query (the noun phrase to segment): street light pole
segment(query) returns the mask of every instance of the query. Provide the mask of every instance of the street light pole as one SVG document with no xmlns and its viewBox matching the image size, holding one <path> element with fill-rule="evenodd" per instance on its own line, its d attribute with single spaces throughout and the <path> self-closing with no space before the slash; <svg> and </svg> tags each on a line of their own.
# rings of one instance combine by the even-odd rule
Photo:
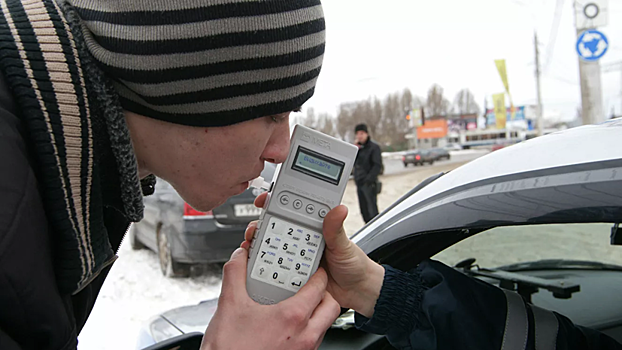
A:
<svg viewBox="0 0 622 350">
<path fill-rule="evenodd" d="M 534 31 L 535 60 L 536 70 L 535 70 L 537 90 L 537 110 L 536 114 L 537 118 L 537 128 L 538 136 L 543 136 L 543 110 L 541 92 L 541 84 L 540 79 L 541 75 L 539 53 L 537 32 Z"/>
</svg>

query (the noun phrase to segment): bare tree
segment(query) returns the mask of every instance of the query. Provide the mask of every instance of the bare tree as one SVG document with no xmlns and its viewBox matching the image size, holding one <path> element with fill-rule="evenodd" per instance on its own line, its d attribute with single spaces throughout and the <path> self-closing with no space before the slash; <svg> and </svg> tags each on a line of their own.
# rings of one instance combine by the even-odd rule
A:
<svg viewBox="0 0 622 350">
<path fill-rule="evenodd" d="M 335 127 L 335 120 L 330 114 L 326 113 L 322 113 L 316 116 L 315 112 L 313 108 L 309 108 L 304 116 L 300 116 L 295 119 L 295 123 L 301 124 L 319 131 L 332 136 L 337 136 L 337 131 Z"/>
<path fill-rule="evenodd" d="M 447 115 L 450 109 L 450 103 L 443 95 L 444 91 L 442 87 L 438 84 L 434 84 L 428 91 L 428 95 L 426 103 L 427 110 L 426 111 L 426 117 L 444 116 Z"/>
<path fill-rule="evenodd" d="M 476 102 L 473 95 L 469 89 L 464 89 L 459 91 L 454 100 L 453 107 L 453 112 L 461 115 L 472 114 L 480 114 L 480 108 Z"/>
</svg>

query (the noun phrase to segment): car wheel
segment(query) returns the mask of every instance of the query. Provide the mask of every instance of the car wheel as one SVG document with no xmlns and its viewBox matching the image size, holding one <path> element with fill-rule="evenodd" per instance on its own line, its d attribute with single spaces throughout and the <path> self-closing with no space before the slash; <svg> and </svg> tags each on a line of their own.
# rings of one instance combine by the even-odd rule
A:
<svg viewBox="0 0 622 350">
<path fill-rule="evenodd" d="M 428 163 L 431 165 L 435 164 L 434 163 L 434 160 L 432 160 Z"/>
<path fill-rule="evenodd" d="M 404 167 L 408 167 L 408 163 L 404 162 L 403 165 L 404 163 Z"/>
<path fill-rule="evenodd" d="M 174 261 L 171 254 L 170 243 L 168 237 L 161 226 L 157 229 L 158 256 L 161 270 L 164 276 L 169 277 L 188 277 L 190 270 L 190 266 L 180 263 Z"/>
<path fill-rule="evenodd" d="M 133 250 L 140 250 L 145 248 L 145 246 L 140 242 L 136 236 L 136 231 L 135 224 L 132 224 L 129 229 L 128 232 L 128 238 L 130 242 L 130 245 Z"/>
</svg>

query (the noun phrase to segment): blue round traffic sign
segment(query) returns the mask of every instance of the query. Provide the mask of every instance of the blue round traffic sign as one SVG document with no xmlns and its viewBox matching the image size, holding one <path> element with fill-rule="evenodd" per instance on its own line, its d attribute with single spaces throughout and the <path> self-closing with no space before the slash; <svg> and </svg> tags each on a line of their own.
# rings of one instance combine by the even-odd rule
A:
<svg viewBox="0 0 622 350">
<path fill-rule="evenodd" d="M 588 61 L 597 61 L 607 52 L 609 45 L 607 37 L 600 31 L 593 29 L 583 31 L 577 40 L 576 49 L 581 59 Z"/>
</svg>

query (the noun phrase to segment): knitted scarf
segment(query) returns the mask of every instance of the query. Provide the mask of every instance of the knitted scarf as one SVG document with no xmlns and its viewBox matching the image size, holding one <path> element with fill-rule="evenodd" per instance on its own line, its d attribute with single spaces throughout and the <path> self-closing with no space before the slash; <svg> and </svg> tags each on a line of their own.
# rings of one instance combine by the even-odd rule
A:
<svg viewBox="0 0 622 350">
<path fill-rule="evenodd" d="M 20 109 L 20 116 L 27 127 L 38 166 L 36 170 L 50 228 L 53 235 L 56 279 L 61 293 L 77 294 L 115 259 L 104 221 L 104 208 L 109 205 L 111 195 L 104 193 L 111 188 L 103 182 L 113 178 L 116 190 L 112 197 L 120 199 L 119 209 L 129 221 L 140 221 L 143 213 L 141 186 L 137 173 L 136 163 L 122 109 L 112 85 L 105 78 L 87 51 L 81 31 L 79 18 L 69 5 L 51 0 L 0 0 L 0 67 Z M 151 176 L 143 185 L 152 193 L 154 180 Z M 100 159 L 112 159 L 112 165 L 103 169 Z"/>
</svg>

